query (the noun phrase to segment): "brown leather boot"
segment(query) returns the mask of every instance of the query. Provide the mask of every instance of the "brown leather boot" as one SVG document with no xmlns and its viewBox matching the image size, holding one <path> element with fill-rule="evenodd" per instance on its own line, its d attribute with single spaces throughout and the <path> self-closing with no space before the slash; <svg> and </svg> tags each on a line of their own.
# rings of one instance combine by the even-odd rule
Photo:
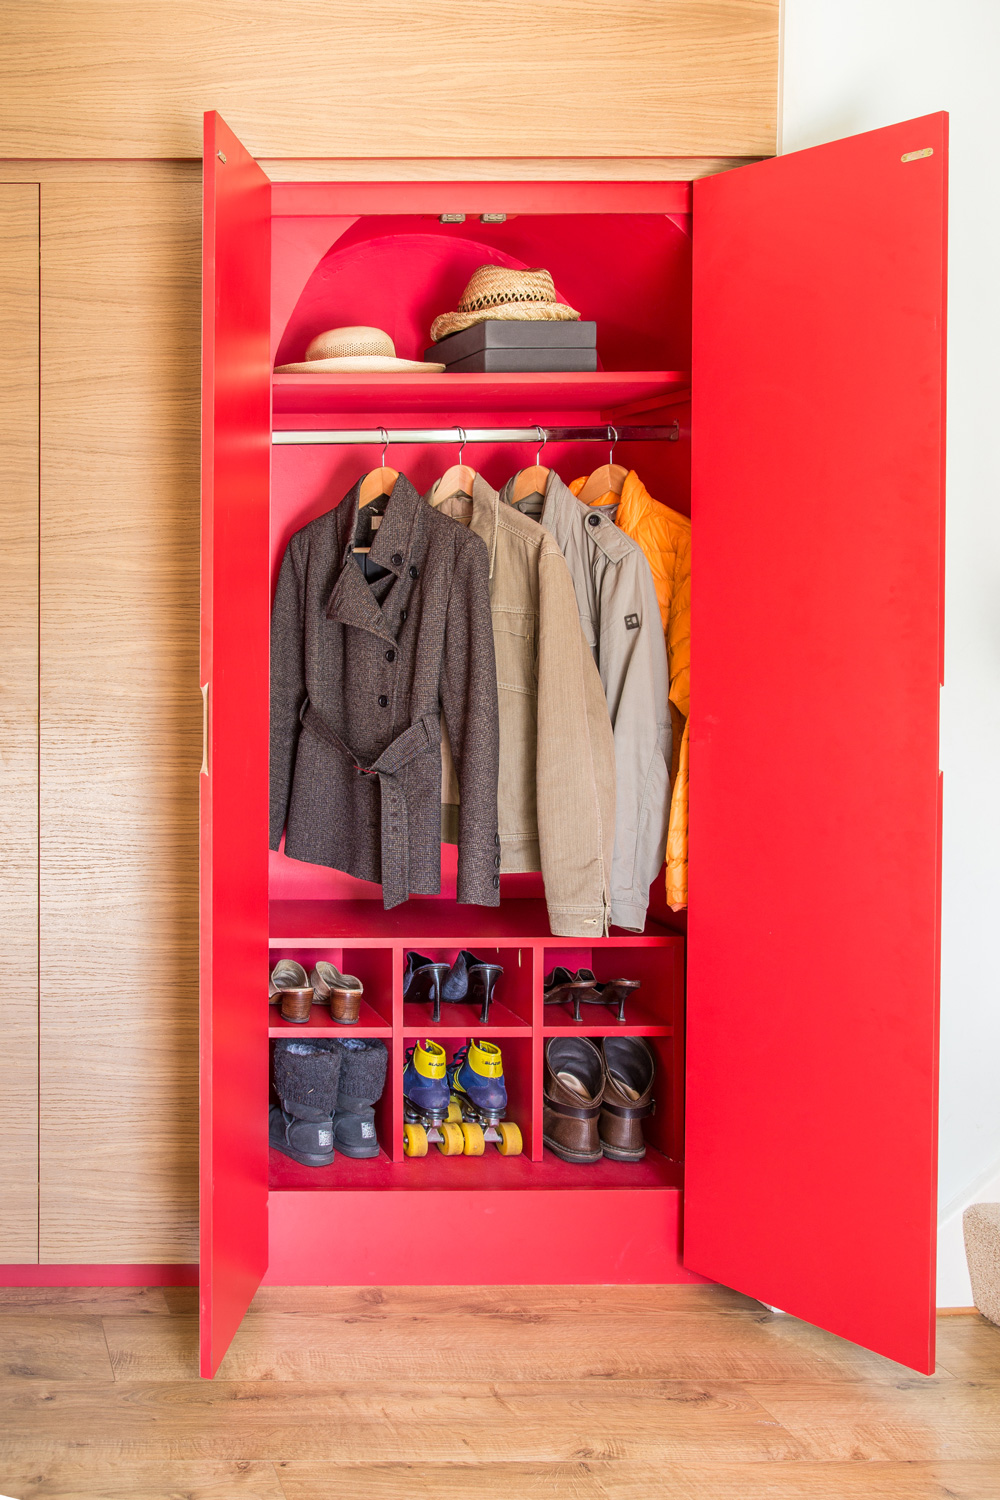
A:
<svg viewBox="0 0 1000 1500">
<path fill-rule="evenodd" d="M 641 1119 L 653 1113 L 655 1106 L 652 1096 L 655 1066 L 652 1050 L 644 1038 L 632 1036 L 609 1036 L 602 1039 L 601 1048 L 605 1071 L 605 1086 L 599 1120 L 599 1134 L 605 1156 L 618 1161 L 629 1162 L 642 1160 L 646 1151 Z"/>
<path fill-rule="evenodd" d="M 593 1041 L 584 1036 L 553 1037 L 546 1041 L 543 1100 L 543 1141 L 547 1147 L 564 1160 L 575 1163 L 592 1163 L 600 1159 L 602 1151 L 598 1128 L 604 1082 L 604 1067 L 601 1054 Z"/>
</svg>

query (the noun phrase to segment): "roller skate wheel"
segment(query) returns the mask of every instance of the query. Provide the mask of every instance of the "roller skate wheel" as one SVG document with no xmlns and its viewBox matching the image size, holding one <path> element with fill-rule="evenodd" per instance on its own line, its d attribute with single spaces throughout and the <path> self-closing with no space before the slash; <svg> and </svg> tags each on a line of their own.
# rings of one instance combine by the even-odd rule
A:
<svg viewBox="0 0 1000 1500">
<path fill-rule="evenodd" d="M 463 1133 L 460 1126 L 446 1121 L 437 1128 L 441 1138 L 438 1144 L 439 1151 L 446 1156 L 463 1154 L 464 1142 Z"/>
<path fill-rule="evenodd" d="M 517 1124 L 511 1121 L 501 1121 L 496 1128 L 499 1136 L 497 1144 L 498 1150 L 502 1155 L 516 1155 L 521 1154 L 523 1146 L 521 1133 Z"/>
<path fill-rule="evenodd" d="M 460 1103 L 453 1095 L 449 1104 L 448 1114 L 446 1118 L 448 1123 L 462 1124 L 462 1112 Z"/>
<path fill-rule="evenodd" d="M 426 1156 L 428 1149 L 427 1131 L 420 1124 L 406 1123 L 404 1127 L 404 1155 L 409 1156 Z"/>
<path fill-rule="evenodd" d="M 480 1156 L 484 1154 L 485 1146 L 484 1134 L 481 1126 L 475 1123 L 462 1123 L 461 1129 L 464 1140 L 464 1154 L 472 1156 Z"/>
</svg>

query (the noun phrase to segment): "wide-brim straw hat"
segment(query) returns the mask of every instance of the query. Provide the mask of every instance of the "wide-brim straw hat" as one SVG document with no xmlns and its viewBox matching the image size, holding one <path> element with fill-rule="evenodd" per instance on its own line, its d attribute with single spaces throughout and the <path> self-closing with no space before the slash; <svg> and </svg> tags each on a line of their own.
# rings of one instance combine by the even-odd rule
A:
<svg viewBox="0 0 1000 1500">
<path fill-rule="evenodd" d="M 558 300 L 551 274 L 543 268 L 521 269 L 489 264 L 478 268 L 470 279 L 456 311 L 439 315 L 431 326 L 431 340 L 437 342 L 451 334 L 488 319 L 511 321 L 571 321 L 580 319 L 580 312 Z"/>
<path fill-rule="evenodd" d="M 373 327 L 352 326 L 332 329 L 320 334 L 312 340 L 307 349 L 304 360 L 277 366 L 274 373 L 402 372 L 439 373 L 446 369 L 443 364 L 397 358 L 393 341 L 385 331 Z"/>
</svg>

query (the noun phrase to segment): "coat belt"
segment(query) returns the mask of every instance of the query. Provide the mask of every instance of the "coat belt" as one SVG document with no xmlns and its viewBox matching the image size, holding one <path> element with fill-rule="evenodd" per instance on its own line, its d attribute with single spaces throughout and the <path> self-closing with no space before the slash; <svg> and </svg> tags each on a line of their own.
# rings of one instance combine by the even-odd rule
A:
<svg viewBox="0 0 1000 1500">
<path fill-rule="evenodd" d="M 410 893 L 409 870 L 408 812 L 404 790 L 398 775 L 408 764 L 440 741 L 440 725 L 436 715 L 426 715 L 416 720 L 390 743 L 377 759 L 369 765 L 363 764 L 352 750 L 310 704 L 302 714 L 302 725 L 318 738 L 338 751 L 353 765 L 359 775 L 378 776 L 381 796 L 381 865 L 384 909 L 388 910 L 406 901 Z"/>
</svg>

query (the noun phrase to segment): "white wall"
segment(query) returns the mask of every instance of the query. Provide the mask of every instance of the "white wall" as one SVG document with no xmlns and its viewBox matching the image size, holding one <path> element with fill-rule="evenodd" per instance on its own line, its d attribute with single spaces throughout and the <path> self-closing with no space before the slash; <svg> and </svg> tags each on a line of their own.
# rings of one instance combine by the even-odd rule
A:
<svg viewBox="0 0 1000 1500">
<path fill-rule="evenodd" d="M 945 108 L 951 115 L 946 613 L 946 684 L 942 697 L 941 764 L 945 779 L 941 1070 L 939 1306 L 970 1305 L 971 1294 L 961 1252 L 961 1210 L 967 1202 L 1000 1192 L 1000 529 L 1000 19 L 999 0 L 784 0 L 784 41 L 780 148 L 784 153 Z"/>
</svg>

